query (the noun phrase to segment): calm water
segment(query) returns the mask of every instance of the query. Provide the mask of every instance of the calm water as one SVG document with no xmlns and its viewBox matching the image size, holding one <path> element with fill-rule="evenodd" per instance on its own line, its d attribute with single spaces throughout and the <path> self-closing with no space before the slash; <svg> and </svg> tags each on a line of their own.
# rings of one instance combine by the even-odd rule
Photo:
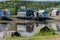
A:
<svg viewBox="0 0 60 40">
<path fill-rule="evenodd" d="M 54 29 L 55 33 L 58 33 L 59 35 L 60 29 L 60 23 L 59 22 L 57 23 L 53 23 L 55 22 L 51 23 L 47 22 L 44 21 L 35 23 L 31 23 L 23 24 L 25 23 L 19 24 L 17 24 L 17 27 L 16 25 L 18 33 L 22 34 L 20 35 L 24 37 L 29 37 L 35 34 L 35 30 L 38 30 L 39 28 L 43 28 L 43 25 L 47 27 L 52 27 Z M 0 38 L 4 37 L 3 36 L 3 31 L 12 29 L 11 24 L 0 24 L 0 36 L 1 34 Z M 39 29 L 39 31 L 40 31 L 40 30 Z"/>
<path fill-rule="evenodd" d="M 20 34 L 23 36 L 31 36 L 35 34 L 35 30 L 34 29 L 38 29 L 44 26 L 43 25 L 49 28 L 49 27 L 52 27 L 54 29 L 55 33 L 58 33 L 59 34 L 59 31 L 60 31 L 60 23 L 58 22 L 58 23 L 53 22 L 53 23 L 45 22 L 42 21 L 42 22 L 34 23 L 33 25 L 32 23 L 28 27 L 30 27 L 30 28 L 28 28 L 28 30 L 30 30 L 31 32 L 27 31 L 27 27 L 26 27 L 27 25 L 24 25 L 24 26 L 22 25 L 17 26 Z M 21 28 L 19 29 L 19 27 Z M 32 28 L 33 27 L 33 29 Z M 28 23 L 29 24 L 29 23 Z M 31 29 L 31 30 L 30 29 Z M 32 30 L 32 31 L 31 30 Z M 39 31 L 40 31 L 40 30 Z"/>
</svg>

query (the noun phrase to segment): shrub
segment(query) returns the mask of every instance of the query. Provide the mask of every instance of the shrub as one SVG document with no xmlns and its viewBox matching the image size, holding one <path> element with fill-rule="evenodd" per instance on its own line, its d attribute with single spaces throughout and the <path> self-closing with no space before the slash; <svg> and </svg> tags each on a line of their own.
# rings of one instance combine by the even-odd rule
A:
<svg viewBox="0 0 60 40">
<path fill-rule="evenodd" d="M 40 32 L 34 34 L 34 36 L 39 36 L 50 35 L 55 35 L 55 33 L 53 29 L 51 28 L 45 27 L 41 29 Z"/>
<path fill-rule="evenodd" d="M 39 33 L 41 34 L 39 35 L 54 35 L 55 33 L 53 29 L 51 28 L 45 27 L 41 29 Z"/>
<path fill-rule="evenodd" d="M 10 11 L 13 16 L 16 12 L 15 9 L 16 8 L 8 8 Z"/>
</svg>

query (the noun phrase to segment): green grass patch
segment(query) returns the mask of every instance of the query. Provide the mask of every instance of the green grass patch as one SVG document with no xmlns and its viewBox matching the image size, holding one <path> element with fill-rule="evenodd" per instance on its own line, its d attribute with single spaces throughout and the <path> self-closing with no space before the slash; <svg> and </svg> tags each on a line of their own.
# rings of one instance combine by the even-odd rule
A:
<svg viewBox="0 0 60 40">
<path fill-rule="evenodd" d="M 55 38 L 60 38 L 60 35 L 47 35 L 49 36 L 46 35 L 44 36 L 39 36 L 27 37 L 29 38 L 25 37 L 11 37 L 0 39 L 1 40 L 53 40 Z"/>
</svg>

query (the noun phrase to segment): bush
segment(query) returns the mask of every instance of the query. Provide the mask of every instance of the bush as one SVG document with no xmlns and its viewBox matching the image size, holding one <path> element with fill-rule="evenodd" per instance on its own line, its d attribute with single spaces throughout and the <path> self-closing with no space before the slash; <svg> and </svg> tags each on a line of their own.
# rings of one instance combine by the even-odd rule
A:
<svg viewBox="0 0 60 40">
<path fill-rule="evenodd" d="M 15 9 L 16 8 L 8 8 L 10 11 L 13 16 L 16 12 Z"/>
<path fill-rule="evenodd" d="M 52 11 L 52 9 L 50 8 L 46 8 L 48 9 L 45 9 L 48 13 Z"/>
<path fill-rule="evenodd" d="M 53 29 L 51 28 L 45 27 L 41 29 L 39 33 L 41 34 L 39 35 L 55 35 L 55 33 Z"/>
<path fill-rule="evenodd" d="M 55 33 L 53 29 L 51 28 L 45 27 L 41 29 L 40 32 L 34 34 L 34 36 L 39 36 L 50 35 L 55 35 Z"/>
</svg>

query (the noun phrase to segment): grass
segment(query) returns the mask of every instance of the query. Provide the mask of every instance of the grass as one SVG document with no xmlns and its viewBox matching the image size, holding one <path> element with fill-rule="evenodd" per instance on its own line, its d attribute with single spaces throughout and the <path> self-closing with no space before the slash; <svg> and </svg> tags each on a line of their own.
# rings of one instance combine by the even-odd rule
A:
<svg viewBox="0 0 60 40">
<path fill-rule="evenodd" d="M 1 40 L 53 40 L 55 38 L 59 38 L 60 36 L 60 35 L 47 35 L 49 36 L 45 35 L 47 36 L 33 36 L 29 38 L 17 37 L 11 37 L 0 39 Z"/>
<path fill-rule="evenodd" d="M 50 35 L 45 34 L 47 35 L 42 35 L 38 33 L 37 33 L 31 37 L 15 37 L 17 36 L 5 38 L 0 39 L 1 40 L 52 40 L 56 38 L 59 38 L 60 36 L 60 35 L 55 35 L 57 34 L 53 35 L 50 34 Z M 47 31 L 47 33 L 48 33 L 48 32 Z"/>
</svg>

